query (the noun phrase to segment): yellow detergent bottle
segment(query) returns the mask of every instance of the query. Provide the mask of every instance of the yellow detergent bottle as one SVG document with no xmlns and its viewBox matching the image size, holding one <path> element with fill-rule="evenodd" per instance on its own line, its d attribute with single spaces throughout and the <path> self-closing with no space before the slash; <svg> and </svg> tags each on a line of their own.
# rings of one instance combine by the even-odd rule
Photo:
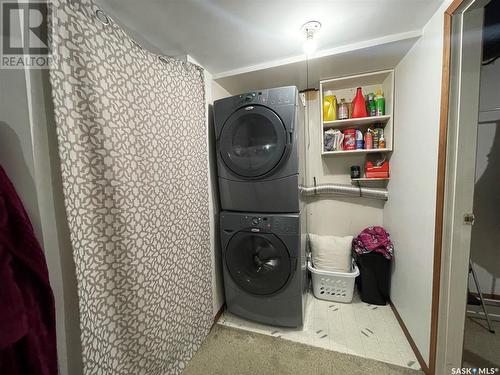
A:
<svg viewBox="0 0 500 375">
<path fill-rule="evenodd" d="M 324 96 L 323 105 L 323 120 L 326 121 L 332 121 L 337 120 L 337 101 L 335 95 L 332 94 L 332 91 L 326 91 Z"/>
</svg>

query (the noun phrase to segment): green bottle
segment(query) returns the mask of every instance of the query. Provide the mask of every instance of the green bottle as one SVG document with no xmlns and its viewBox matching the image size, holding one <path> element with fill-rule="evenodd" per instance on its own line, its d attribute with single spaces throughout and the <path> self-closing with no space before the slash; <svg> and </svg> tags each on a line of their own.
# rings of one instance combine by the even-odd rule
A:
<svg viewBox="0 0 500 375">
<path fill-rule="evenodd" d="M 376 116 L 376 105 L 373 92 L 368 95 L 368 108 L 369 106 L 367 113 L 368 111 L 369 116 Z"/>
<path fill-rule="evenodd" d="M 380 88 L 378 88 L 376 93 L 375 98 L 376 116 L 381 116 L 385 115 L 385 99 L 382 92 Z"/>
</svg>

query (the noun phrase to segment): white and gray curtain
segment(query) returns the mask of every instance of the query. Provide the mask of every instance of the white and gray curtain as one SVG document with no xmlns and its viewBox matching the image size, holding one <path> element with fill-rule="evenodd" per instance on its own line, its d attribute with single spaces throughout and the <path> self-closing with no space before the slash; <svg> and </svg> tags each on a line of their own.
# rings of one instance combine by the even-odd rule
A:
<svg viewBox="0 0 500 375">
<path fill-rule="evenodd" d="M 54 0 L 52 14 L 52 44 L 53 62 L 50 73 L 55 110 L 66 207 L 77 274 L 81 320 L 84 373 L 102 375 L 179 374 L 208 332 L 212 322 L 211 269 L 209 230 L 207 143 L 203 70 L 193 64 L 152 54 L 142 49 L 90 1 Z"/>
</svg>

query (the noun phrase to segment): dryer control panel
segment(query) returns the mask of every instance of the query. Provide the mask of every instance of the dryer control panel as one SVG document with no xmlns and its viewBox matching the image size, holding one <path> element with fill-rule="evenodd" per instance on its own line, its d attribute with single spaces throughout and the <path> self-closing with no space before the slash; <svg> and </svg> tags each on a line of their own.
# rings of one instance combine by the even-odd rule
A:
<svg viewBox="0 0 500 375">
<path fill-rule="evenodd" d="M 260 215 L 257 214 L 253 215 L 249 215 L 241 216 L 240 224 L 242 228 L 247 228 L 254 232 L 271 232 L 285 234 L 287 233 L 292 234 L 297 234 L 299 230 L 299 222 L 296 217 L 292 217 L 280 216 L 281 217 L 274 216 Z"/>
<path fill-rule="evenodd" d="M 254 103 L 263 104 L 267 104 L 268 102 L 268 94 L 267 90 L 263 91 L 260 91 L 250 92 L 242 94 L 239 95 L 238 98 L 243 104 L 247 103 L 249 104 Z"/>
<path fill-rule="evenodd" d="M 238 101 L 242 104 L 251 104 L 274 105 L 278 105 L 295 104 L 296 87 L 288 87 L 283 87 L 266 90 L 257 91 L 249 92 L 241 94 L 236 97 Z"/>
</svg>

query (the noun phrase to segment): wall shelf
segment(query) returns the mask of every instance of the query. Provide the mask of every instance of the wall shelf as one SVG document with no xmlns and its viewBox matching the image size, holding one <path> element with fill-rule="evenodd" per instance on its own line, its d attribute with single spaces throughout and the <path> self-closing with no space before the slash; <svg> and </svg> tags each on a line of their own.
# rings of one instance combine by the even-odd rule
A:
<svg viewBox="0 0 500 375">
<path fill-rule="evenodd" d="M 362 154 L 383 153 L 387 153 L 392 151 L 392 149 L 386 148 L 382 149 L 363 149 L 351 150 L 329 151 L 323 151 L 322 154 L 324 156 L 330 156 L 328 155 L 334 156 L 354 154 Z"/>
<path fill-rule="evenodd" d="M 358 187 L 377 187 L 375 188 L 383 187 L 387 187 L 388 184 L 390 180 L 390 178 L 353 178 L 355 179 L 351 179 L 351 184 Z"/>
<path fill-rule="evenodd" d="M 388 181 L 391 179 L 389 178 L 353 178 L 352 181 L 357 182 L 373 182 Z"/>
<path fill-rule="evenodd" d="M 342 120 L 331 121 L 327 121 L 323 122 L 323 129 L 332 129 L 330 128 L 339 129 L 343 129 L 358 126 L 368 126 L 374 124 L 385 124 L 391 119 L 391 115 L 385 115 L 383 116 L 378 116 L 359 118 L 354 118 Z"/>
<path fill-rule="evenodd" d="M 393 140 L 394 128 L 394 121 L 392 116 L 394 104 L 394 69 L 367 73 L 350 76 L 328 79 L 320 81 L 320 98 L 319 102 L 320 106 L 321 130 L 321 156 L 337 156 L 360 155 L 376 153 L 387 153 L 392 151 L 394 146 Z M 376 92 L 379 88 L 383 91 L 385 100 L 385 115 L 360 118 L 352 118 L 343 120 L 327 121 L 323 121 L 323 100 L 325 92 L 329 92 L 336 97 L 339 103 L 343 98 L 348 102 L 354 98 L 358 87 L 362 88 L 363 95 Z M 380 127 L 384 129 L 384 135 L 386 144 L 386 148 L 382 149 L 325 151 L 324 146 L 324 131 L 331 129 L 337 129 L 343 131 L 346 129 L 354 129 L 359 128 L 364 134 L 370 126 L 376 124 L 380 124 Z"/>
</svg>

